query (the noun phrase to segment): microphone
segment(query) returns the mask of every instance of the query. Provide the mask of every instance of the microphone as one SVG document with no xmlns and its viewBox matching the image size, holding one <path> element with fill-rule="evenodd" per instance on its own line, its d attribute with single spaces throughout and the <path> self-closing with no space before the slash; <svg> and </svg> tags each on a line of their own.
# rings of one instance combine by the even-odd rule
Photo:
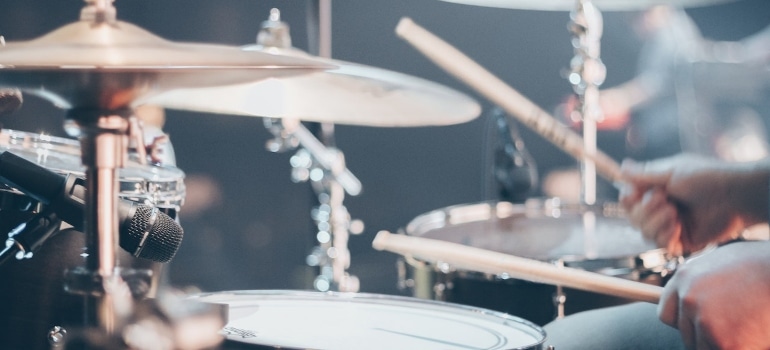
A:
<svg viewBox="0 0 770 350">
<path fill-rule="evenodd" d="M 0 89 L 0 116 L 12 113 L 19 109 L 23 102 L 22 92 L 18 89 L 2 88 L 4 89 Z"/>
<path fill-rule="evenodd" d="M 60 175 L 10 152 L 6 151 L 0 154 L 0 180 L 38 201 L 44 204 L 62 220 L 72 225 L 79 230 L 83 230 L 85 199 L 85 180 L 71 174 L 66 176 Z M 164 263 L 171 260 L 181 244 L 184 230 L 170 217 L 155 207 L 140 204 L 124 199 L 118 199 L 119 246 L 136 257 Z"/>
<path fill-rule="evenodd" d="M 495 108 L 490 112 L 495 120 L 500 140 L 499 145 L 495 151 L 494 175 L 499 187 L 499 194 L 501 199 L 513 202 L 524 202 L 530 193 L 537 187 L 538 179 L 537 169 L 532 157 L 527 151 L 517 129 L 514 124 L 509 122 L 509 117 L 499 108 Z"/>
</svg>

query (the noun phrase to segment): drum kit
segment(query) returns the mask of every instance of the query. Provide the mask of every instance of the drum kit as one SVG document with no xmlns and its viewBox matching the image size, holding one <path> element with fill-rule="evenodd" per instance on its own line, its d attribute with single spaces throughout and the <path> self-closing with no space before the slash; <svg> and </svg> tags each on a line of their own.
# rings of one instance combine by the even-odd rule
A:
<svg viewBox="0 0 770 350">
<path fill-rule="evenodd" d="M 382 127 L 438 126 L 466 122 L 480 115 L 480 105 L 465 95 L 429 81 L 373 67 L 309 55 L 292 47 L 288 29 L 276 9 L 264 24 L 256 45 L 242 47 L 169 41 L 119 19 L 111 0 L 87 0 L 78 20 L 31 41 L 2 43 L 0 50 L 0 85 L 36 95 L 67 111 L 63 128 L 79 141 L 6 129 L 0 130 L 0 177 L 6 185 L 2 192 L 1 225 L 10 233 L 0 263 L 11 257 L 32 262 L 25 271 L 6 264 L 0 271 L 7 283 L 0 291 L 11 303 L 2 316 L 3 348 L 192 349 L 222 346 L 226 348 L 407 348 L 542 349 L 548 345 L 541 318 L 534 323 L 517 308 L 499 311 L 464 305 L 489 296 L 475 282 L 490 282 L 502 299 L 533 281 L 556 285 L 553 314 L 564 315 L 565 298 L 560 286 L 654 302 L 660 280 L 669 272 L 667 255 L 642 241 L 638 232 L 627 226 L 618 207 L 595 204 L 590 181 L 584 181 L 585 202 L 575 206 L 550 200 L 533 200 L 521 205 L 503 202 L 454 206 L 423 214 L 408 224 L 402 236 L 414 239 L 416 249 L 422 239 L 468 246 L 544 264 L 520 269 L 418 250 L 408 251 L 379 234 L 374 246 L 404 255 L 402 285 L 414 289 L 414 298 L 358 293 L 358 280 L 346 272 L 351 262 L 346 240 L 354 228 L 343 204 L 344 193 L 357 196 L 362 185 L 345 165 L 342 152 L 319 141 L 300 121 Z M 265 125 L 276 137 L 267 145 L 272 152 L 301 148 L 292 160 L 294 179 L 312 181 L 321 205 L 312 215 L 320 231 L 314 257 L 320 272 L 314 285 L 318 291 L 337 290 L 333 293 L 286 291 L 236 291 L 182 296 L 158 288 L 159 263 L 171 260 L 182 238 L 177 216 L 185 197 L 184 172 L 176 167 L 170 144 L 155 142 L 162 133 L 143 124 L 135 109 L 144 104 L 201 112 L 265 117 Z M 401 22 L 397 33 L 462 80 L 477 73 L 468 83 L 566 152 L 583 161 L 585 178 L 593 176 L 591 166 L 611 180 L 620 180 L 617 164 L 597 150 L 590 130 L 583 139 L 562 128 L 549 115 L 412 22 Z M 463 0 L 467 4 L 541 10 L 571 10 L 576 52 L 570 79 L 583 104 L 578 108 L 586 121 L 600 116 L 595 97 L 605 74 L 597 50 L 602 27 L 599 9 L 630 10 L 661 4 L 687 6 L 706 5 L 720 0 L 548 0 Z M 583 283 L 564 276 L 575 269 L 591 271 L 579 280 L 596 278 L 596 283 Z M 620 276 L 630 283 L 615 283 Z"/>
</svg>

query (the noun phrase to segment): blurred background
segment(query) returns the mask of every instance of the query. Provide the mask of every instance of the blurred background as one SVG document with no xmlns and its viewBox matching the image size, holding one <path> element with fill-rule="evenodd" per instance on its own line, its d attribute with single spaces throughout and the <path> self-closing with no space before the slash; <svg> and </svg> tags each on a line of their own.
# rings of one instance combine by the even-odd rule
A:
<svg viewBox="0 0 770 350">
<path fill-rule="evenodd" d="M 407 16 L 461 50 L 541 107 L 570 122 L 563 111 L 572 90 L 565 73 L 574 54 L 568 29 L 569 13 L 486 8 L 429 0 L 356 1 L 332 2 L 332 58 L 400 72 L 433 81 L 472 96 L 482 105 L 482 114 L 471 122 L 442 127 L 383 128 L 337 125 L 335 132 L 336 145 L 344 154 L 347 166 L 363 182 L 362 194 L 344 198 L 351 217 L 364 223 L 363 233 L 350 237 L 351 266 L 349 272 L 359 278 L 362 293 L 405 294 L 397 288 L 396 255 L 371 249 L 371 241 L 379 230 L 399 231 L 418 215 L 443 207 L 500 199 L 492 172 L 492 144 L 497 133 L 490 115 L 493 105 L 447 74 L 395 35 L 394 29 L 400 18 Z M 187 202 L 178 216 L 186 234 L 177 256 L 168 266 L 170 282 L 175 286 L 209 291 L 255 289 L 311 289 L 317 270 L 306 265 L 306 257 L 315 245 L 316 230 L 310 214 L 318 199 L 308 183 L 293 183 L 289 161 L 294 152 L 272 153 L 264 145 L 272 137 L 259 118 L 167 110 L 165 127 L 175 151 L 177 167 L 186 172 Z M 708 96 L 672 108 L 664 76 L 644 82 L 660 92 L 631 113 L 618 106 L 621 121 L 615 126 L 599 127 L 598 146 L 617 160 L 628 157 L 640 159 L 668 155 L 684 148 L 738 160 L 734 152 L 715 150 L 719 140 L 703 130 L 739 124 L 759 138 L 746 149 L 762 155 L 768 96 L 766 92 L 770 40 L 757 36 L 750 49 L 720 56 L 721 45 L 709 46 L 705 53 L 725 64 L 752 62 L 751 70 L 741 63 L 723 71 L 708 64 L 690 65 L 689 74 L 699 96 Z M 308 50 L 308 2 L 300 0 L 117 0 L 118 17 L 172 41 L 205 42 L 238 45 L 253 44 L 261 22 L 267 19 L 271 8 L 280 8 L 282 19 L 290 25 L 294 47 Z M 667 57 L 666 43 L 657 44 L 640 30 L 643 14 L 639 12 L 605 12 L 601 57 L 608 70 L 603 89 L 620 88 L 652 67 L 660 74 L 678 58 Z M 770 1 L 744 0 L 688 10 L 662 22 L 705 40 L 735 42 L 754 36 L 770 24 Z M 0 33 L 8 41 L 30 40 L 77 19 L 83 1 L 4 0 L 0 8 Z M 550 182 L 549 175 L 577 170 L 577 162 L 526 128 L 520 128 L 521 137 L 537 169 L 540 184 L 527 195 L 534 197 L 553 195 L 542 187 Z M 21 110 L 0 119 L 4 128 L 66 136 L 62 127 L 65 112 L 34 96 L 26 96 Z M 729 114 L 726 124 L 697 122 L 686 124 L 676 116 L 684 109 L 691 116 L 707 116 L 712 121 Z M 610 188 L 600 187 L 599 198 L 613 202 L 616 195 Z M 561 191 L 578 185 L 565 179 Z M 739 138 L 723 141 L 735 146 Z"/>
</svg>

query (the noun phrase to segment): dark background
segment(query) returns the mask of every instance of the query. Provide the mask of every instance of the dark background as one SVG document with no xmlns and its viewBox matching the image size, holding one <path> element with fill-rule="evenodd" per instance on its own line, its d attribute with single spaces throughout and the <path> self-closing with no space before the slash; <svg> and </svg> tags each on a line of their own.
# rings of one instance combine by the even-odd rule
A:
<svg viewBox="0 0 770 350">
<path fill-rule="evenodd" d="M 363 194 L 346 198 L 346 205 L 353 218 L 362 220 L 367 225 L 363 234 L 351 238 L 352 274 L 360 277 L 362 292 L 398 294 L 394 254 L 373 251 L 370 241 L 379 230 L 397 231 L 418 215 L 445 206 L 495 199 L 495 193 L 488 190 L 491 179 L 486 163 L 489 126 L 486 114 L 492 105 L 441 70 L 393 33 L 400 17 L 407 16 L 477 60 L 482 65 L 546 110 L 552 110 L 572 91 L 563 74 L 573 54 L 567 29 L 568 13 L 496 9 L 453 4 L 434 0 L 342 0 L 333 2 L 333 57 L 417 76 L 454 88 L 478 99 L 485 111 L 479 118 L 465 124 L 441 127 L 387 128 L 336 126 L 336 144 L 345 154 L 347 165 L 363 184 Z M 205 210 L 186 213 L 183 206 L 180 217 L 187 236 L 169 270 L 172 283 L 180 287 L 196 287 L 205 291 L 240 289 L 309 289 L 315 271 L 305 265 L 305 257 L 315 243 L 310 211 L 316 200 L 308 184 L 291 182 L 289 159 L 293 152 L 278 154 L 267 152 L 263 146 L 270 136 L 259 119 L 168 110 L 165 131 L 171 135 L 178 166 L 188 175 L 190 193 L 203 191 L 196 186 L 206 179 L 220 191 Z M 253 43 L 259 26 L 274 6 L 282 10 L 282 18 L 292 26 L 294 46 L 307 50 L 306 18 L 307 2 L 298 0 L 118 0 L 118 19 L 133 23 L 169 40 L 245 45 Z M 4 0 L 0 6 L 0 33 L 9 41 L 32 39 L 77 19 L 82 0 Z M 706 37 L 719 40 L 738 40 L 770 24 L 770 1 L 746 0 L 722 5 L 688 10 Z M 630 26 L 634 13 L 606 12 L 601 56 L 609 71 L 604 87 L 614 86 L 634 76 L 640 44 Z M 23 109 L 0 120 L 4 127 L 63 136 L 64 112 L 33 96 L 26 96 Z M 521 130 L 526 144 L 536 161 L 541 175 L 558 168 L 575 168 L 575 161 L 527 130 Z M 623 138 L 613 133 L 600 133 L 599 146 L 617 159 L 625 157 Z"/>
</svg>

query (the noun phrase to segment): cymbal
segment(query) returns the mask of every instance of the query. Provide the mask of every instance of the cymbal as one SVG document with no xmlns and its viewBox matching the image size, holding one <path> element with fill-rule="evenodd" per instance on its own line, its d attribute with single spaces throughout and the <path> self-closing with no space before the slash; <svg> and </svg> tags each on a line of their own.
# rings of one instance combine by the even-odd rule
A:
<svg viewBox="0 0 770 350">
<path fill-rule="evenodd" d="M 308 58 L 284 56 L 244 50 L 234 47 L 222 45 L 172 42 L 161 38 L 132 24 L 116 20 L 96 22 L 82 19 L 33 40 L 8 43 L 0 48 L 0 85 L 19 88 L 30 93 L 40 95 L 62 108 L 122 109 L 132 106 L 139 98 L 181 87 L 198 87 L 251 82 L 270 77 L 289 76 L 336 68 L 332 65 Z"/>
<path fill-rule="evenodd" d="M 682 8 L 706 6 L 729 2 L 734 0 L 593 0 L 592 2 L 600 11 L 624 11 L 643 10 L 656 5 L 669 5 Z M 443 1 L 470 5 L 527 10 L 562 11 L 570 11 L 576 8 L 577 0 L 441 0 Z"/>
<path fill-rule="evenodd" d="M 466 122 L 478 116 L 482 110 L 479 104 L 469 97 L 444 86 L 419 78 L 383 69 L 337 60 L 315 58 L 331 65 L 339 66 L 336 70 L 280 79 L 269 79 L 254 83 L 232 86 L 195 89 L 181 89 L 167 92 L 153 98 L 148 102 L 169 108 L 205 112 L 280 118 L 290 118 L 308 121 L 367 126 L 394 127 L 445 125 Z M 260 51 L 295 57 L 311 57 L 305 53 L 295 49 L 264 48 L 259 45 L 244 47 L 245 50 Z"/>
</svg>

